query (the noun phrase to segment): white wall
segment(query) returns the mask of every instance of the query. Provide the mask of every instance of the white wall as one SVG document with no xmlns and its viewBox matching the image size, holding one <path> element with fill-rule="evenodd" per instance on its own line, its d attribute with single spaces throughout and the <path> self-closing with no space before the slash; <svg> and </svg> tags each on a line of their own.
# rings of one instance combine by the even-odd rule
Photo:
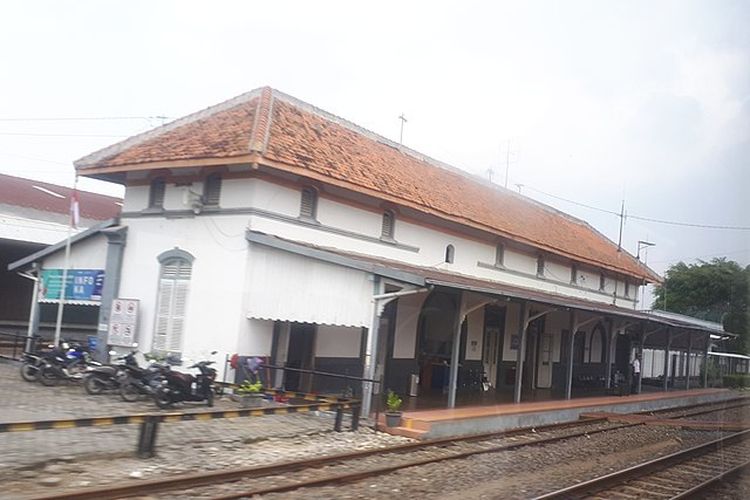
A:
<svg viewBox="0 0 750 500">
<path fill-rule="evenodd" d="M 429 294 L 427 292 L 418 294 L 405 296 L 398 299 L 393 354 L 393 358 L 398 359 L 413 359 L 415 355 L 417 329 L 422 306 Z"/>
<path fill-rule="evenodd" d="M 69 269 L 97 269 L 104 270 L 106 265 L 107 243 L 107 238 L 99 233 L 71 246 Z M 65 252 L 62 248 L 61 250 L 44 258 L 42 265 L 42 269 L 62 269 L 65 264 Z"/>
<path fill-rule="evenodd" d="M 325 358 L 358 358 L 360 355 L 360 349 L 362 333 L 361 328 L 342 327 L 323 325 L 318 325 L 316 335 L 315 356 Z"/>
<path fill-rule="evenodd" d="M 483 339 L 484 327 L 484 308 L 479 309 L 474 311 L 467 316 L 467 331 L 466 354 L 465 358 L 468 360 L 481 360 L 482 358 Z"/>
</svg>

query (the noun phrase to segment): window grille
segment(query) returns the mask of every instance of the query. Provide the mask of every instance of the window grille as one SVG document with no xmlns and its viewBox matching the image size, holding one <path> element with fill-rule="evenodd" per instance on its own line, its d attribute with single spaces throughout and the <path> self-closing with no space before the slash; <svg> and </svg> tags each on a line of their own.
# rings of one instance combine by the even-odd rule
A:
<svg viewBox="0 0 750 500">
<path fill-rule="evenodd" d="M 571 270 L 570 283 L 574 285 L 578 284 L 578 270 L 576 265 L 572 265 Z"/>
<path fill-rule="evenodd" d="M 173 258 L 163 262 L 160 275 L 156 313 L 156 321 L 154 332 L 153 349 L 157 351 L 170 352 L 181 352 L 185 321 L 187 300 L 192 270 L 191 263 L 185 259 L 179 258 Z"/>
<path fill-rule="evenodd" d="M 545 264 L 544 257 L 542 256 L 538 256 L 537 261 L 537 276 L 540 277 L 544 277 L 545 269 Z"/>
<path fill-rule="evenodd" d="M 220 174 L 212 174 L 207 177 L 205 181 L 204 187 L 203 200 L 205 205 L 210 205 L 215 206 L 219 205 L 220 197 L 221 195 L 222 179 Z"/>
<path fill-rule="evenodd" d="M 149 192 L 149 208 L 163 208 L 165 195 L 165 190 L 166 186 L 165 182 L 163 178 L 159 178 L 152 180 Z"/>
<path fill-rule="evenodd" d="M 383 213 L 382 220 L 381 237 L 387 239 L 393 239 L 395 232 L 395 217 L 393 212 L 389 211 L 386 211 Z"/>
<path fill-rule="evenodd" d="M 445 262 L 447 263 L 451 263 L 451 265 L 454 261 L 455 254 L 455 250 L 453 245 L 449 245 L 446 247 L 445 256 Z"/>
<path fill-rule="evenodd" d="M 315 189 L 307 187 L 302 190 L 300 210 L 300 216 L 305 218 L 314 219 L 316 218 L 317 204 L 317 192 Z"/>
</svg>

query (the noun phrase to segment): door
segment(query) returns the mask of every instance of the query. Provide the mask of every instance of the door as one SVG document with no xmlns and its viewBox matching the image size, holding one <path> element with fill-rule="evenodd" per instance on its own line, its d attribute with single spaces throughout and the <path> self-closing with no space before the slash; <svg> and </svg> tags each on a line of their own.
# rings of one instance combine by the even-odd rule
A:
<svg viewBox="0 0 750 500">
<path fill-rule="evenodd" d="M 316 329 L 314 324 L 306 324 L 292 323 L 289 334 L 289 341 L 286 366 L 292 368 L 311 370 L 314 366 L 314 345 Z M 285 388 L 290 391 L 311 392 L 312 386 L 312 375 L 294 371 L 286 371 L 285 376 Z"/>
<path fill-rule="evenodd" d="M 504 325 L 505 321 L 504 310 L 493 307 L 487 307 L 485 310 L 485 323 L 483 341 L 482 359 L 484 375 L 492 388 L 497 387 L 498 369 L 498 365 L 502 350 L 502 340 L 504 333 Z"/>
<path fill-rule="evenodd" d="M 552 381 L 552 335 L 544 332 L 540 337 L 540 342 L 538 354 L 539 356 L 538 362 L 537 385 L 538 388 L 550 388 Z"/>
</svg>

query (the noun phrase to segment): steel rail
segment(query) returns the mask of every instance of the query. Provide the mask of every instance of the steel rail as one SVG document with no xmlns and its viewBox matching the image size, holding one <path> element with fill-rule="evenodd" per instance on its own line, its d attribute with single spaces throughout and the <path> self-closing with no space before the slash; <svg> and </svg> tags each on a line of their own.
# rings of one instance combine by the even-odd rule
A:
<svg viewBox="0 0 750 500">
<path fill-rule="evenodd" d="M 687 460 L 711 453 L 715 451 L 721 451 L 726 444 L 744 441 L 750 437 L 750 430 L 746 430 L 683 450 L 602 476 L 558 490 L 535 497 L 534 500 L 567 499 L 583 498 L 593 495 L 597 495 L 615 487 L 625 485 L 628 481 L 637 479 L 678 466 Z M 725 470 L 720 475 L 726 474 Z M 712 477 L 712 481 L 717 479 Z M 677 496 L 671 498 L 681 498 Z"/>
<path fill-rule="evenodd" d="M 591 418 L 576 421 L 458 437 L 448 437 L 403 444 L 389 447 L 323 456 L 318 458 L 283 462 L 265 466 L 256 466 L 201 473 L 182 474 L 162 479 L 132 481 L 113 486 L 87 488 L 66 492 L 59 492 L 55 494 L 30 497 L 36 500 L 61 500 L 114 499 L 122 497 L 169 491 L 176 491 L 226 482 L 230 482 L 319 467 L 325 465 L 390 453 L 402 453 L 455 444 L 503 438 L 527 434 L 531 435 L 563 429 L 606 422 L 606 418 Z M 367 472 L 350 473 L 344 478 L 338 476 L 316 481 L 321 485 L 325 482 L 336 482 L 351 481 L 360 478 L 413 466 L 485 453 L 504 451 L 527 446 L 544 444 L 598 433 L 643 425 L 643 423 L 627 423 L 604 428 L 569 434 L 460 453 L 419 462 L 396 465 Z M 717 405 L 724 402 L 710 402 L 654 411 L 657 413 Z M 286 491 L 312 485 L 307 483 L 296 483 L 291 485 L 277 487 L 286 489 L 274 491 Z M 721 407 L 699 413 L 722 411 L 727 408 Z M 245 492 L 240 495 L 230 496 L 225 498 L 238 498 L 249 495 Z M 729 401 L 746 400 L 750 398 L 737 398 Z M 273 492 L 267 488 L 265 493 Z"/>
</svg>

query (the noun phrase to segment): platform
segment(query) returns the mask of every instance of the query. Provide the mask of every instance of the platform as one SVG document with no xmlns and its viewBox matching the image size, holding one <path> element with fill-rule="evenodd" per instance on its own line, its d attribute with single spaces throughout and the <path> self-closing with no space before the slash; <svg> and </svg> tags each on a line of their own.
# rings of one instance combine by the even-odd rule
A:
<svg viewBox="0 0 750 500">
<path fill-rule="evenodd" d="M 582 414 L 596 412 L 621 413 L 629 413 L 658 410 L 688 405 L 724 401 L 738 397 L 738 393 L 725 389 L 697 389 L 686 391 L 661 392 L 615 397 L 610 396 L 579 398 L 568 400 L 557 400 L 477 406 L 469 406 L 451 409 L 408 411 L 403 413 L 402 426 L 393 428 L 379 427 L 389 433 L 420 439 L 468 435 L 566 422 L 578 420 Z"/>
</svg>

